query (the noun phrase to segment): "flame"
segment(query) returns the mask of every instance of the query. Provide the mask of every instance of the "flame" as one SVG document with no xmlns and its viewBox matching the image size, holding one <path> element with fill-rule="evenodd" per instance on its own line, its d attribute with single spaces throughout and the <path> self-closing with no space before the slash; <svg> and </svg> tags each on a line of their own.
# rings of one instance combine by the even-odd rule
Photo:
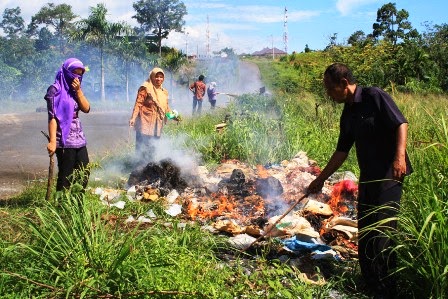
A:
<svg viewBox="0 0 448 299">
<path fill-rule="evenodd" d="M 220 193 L 214 193 L 209 197 L 205 196 L 199 199 L 199 201 L 187 200 L 185 203 L 186 209 L 185 209 L 190 219 L 194 220 L 199 219 L 206 220 L 213 219 L 220 216 L 225 216 L 231 219 L 239 220 L 239 222 L 244 223 L 251 220 L 255 216 L 264 215 L 264 201 L 260 196 L 254 195 L 248 196 L 244 198 L 239 198 L 234 195 L 224 195 Z"/>
<path fill-rule="evenodd" d="M 328 203 L 334 212 L 334 215 L 338 215 L 346 213 L 348 211 L 348 207 L 344 203 L 344 198 L 348 195 L 353 195 L 358 191 L 358 187 L 353 181 L 349 180 L 344 180 L 337 183 L 333 186 L 331 197 Z"/>
<path fill-rule="evenodd" d="M 269 177 L 269 174 L 265 167 L 261 165 L 258 165 L 256 166 L 258 177 L 262 179 L 265 179 Z"/>
<path fill-rule="evenodd" d="M 212 219 L 222 215 L 230 212 L 234 209 L 235 205 L 232 196 L 228 197 L 223 195 L 221 195 L 216 198 L 203 198 L 199 204 L 194 204 L 194 202 L 190 200 L 187 204 L 187 212 L 190 218 L 194 220 L 197 218 L 206 219 Z"/>
</svg>

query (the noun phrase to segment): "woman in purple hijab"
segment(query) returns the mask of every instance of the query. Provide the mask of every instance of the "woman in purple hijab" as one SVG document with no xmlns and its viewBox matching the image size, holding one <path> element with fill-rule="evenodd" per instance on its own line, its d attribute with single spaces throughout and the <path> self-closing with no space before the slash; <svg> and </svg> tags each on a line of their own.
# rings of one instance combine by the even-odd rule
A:
<svg viewBox="0 0 448 299">
<path fill-rule="evenodd" d="M 56 153 L 58 164 L 58 175 L 56 187 L 57 191 L 68 189 L 73 178 L 71 177 L 75 170 L 85 170 L 81 183 L 86 188 L 89 173 L 86 167 L 89 162 L 85 136 L 78 115 L 79 110 L 87 114 L 90 110 L 90 105 L 81 88 L 82 77 L 85 71 L 85 67 L 81 61 L 75 58 L 69 58 L 63 64 L 56 74 L 54 83 L 50 85 L 44 98 L 47 102 L 48 118 L 49 141 L 47 149 L 50 156 Z"/>
</svg>

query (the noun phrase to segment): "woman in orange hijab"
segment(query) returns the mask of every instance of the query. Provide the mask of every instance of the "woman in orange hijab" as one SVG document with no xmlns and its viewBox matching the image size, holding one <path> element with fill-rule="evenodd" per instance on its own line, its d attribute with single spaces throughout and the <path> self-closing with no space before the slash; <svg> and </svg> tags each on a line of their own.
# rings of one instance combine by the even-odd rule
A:
<svg viewBox="0 0 448 299">
<path fill-rule="evenodd" d="M 148 79 L 142 83 L 138 90 L 137 96 L 131 118 L 128 124 L 136 129 L 136 153 L 142 158 L 151 158 L 152 145 L 151 144 L 154 139 L 159 139 L 161 135 L 163 127 L 166 122 L 166 112 L 170 111 L 168 103 L 168 92 L 162 85 L 165 76 L 163 70 L 160 68 L 154 68 L 150 73 Z"/>
</svg>

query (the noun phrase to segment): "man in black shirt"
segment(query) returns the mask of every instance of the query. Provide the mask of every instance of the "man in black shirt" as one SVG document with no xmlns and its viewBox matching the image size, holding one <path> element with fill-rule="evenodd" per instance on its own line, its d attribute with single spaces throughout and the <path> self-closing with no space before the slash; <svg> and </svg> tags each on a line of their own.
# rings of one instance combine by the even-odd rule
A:
<svg viewBox="0 0 448 299">
<path fill-rule="evenodd" d="M 358 227 L 360 234 L 358 252 L 362 274 L 367 284 L 375 294 L 375 298 L 394 298 L 396 290 L 395 279 L 389 275 L 392 269 L 396 267 L 396 255 L 391 251 L 393 244 L 384 232 L 396 229 L 396 221 L 387 220 L 375 229 L 365 229 L 397 214 L 402 191 L 402 185 L 404 177 L 413 171 L 406 152 L 406 144 L 408 123 L 388 93 L 376 87 L 362 87 L 357 85 L 350 69 L 344 64 L 336 63 L 329 66 L 324 73 L 324 84 L 327 93 L 336 103 L 344 103 L 344 108 L 340 120 L 340 133 L 336 149 L 326 166 L 319 175 L 308 187 L 308 192 L 313 193 L 319 192 L 322 188 L 326 179 L 340 167 L 347 157 L 351 147 L 355 144 L 356 151 L 360 172 L 358 195 Z"/>
</svg>

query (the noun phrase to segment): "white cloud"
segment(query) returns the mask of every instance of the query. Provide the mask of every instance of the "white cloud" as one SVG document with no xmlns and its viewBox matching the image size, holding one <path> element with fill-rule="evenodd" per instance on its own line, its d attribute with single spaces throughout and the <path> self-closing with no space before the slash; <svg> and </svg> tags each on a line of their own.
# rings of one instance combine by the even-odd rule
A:
<svg viewBox="0 0 448 299">
<path fill-rule="evenodd" d="M 287 16 L 288 18 L 288 22 L 295 22 L 309 20 L 320 15 L 322 13 L 319 11 L 288 11 Z"/>
<path fill-rule="evenodd" d="M 378 0 L 338 0 L 336 4 L 336 7 L 339 12 L 344 16 L 348 15 L 362 6 L 373 3 L 382 2 Z"/>
<path fill-rule="evenodd" d="M 40 0 L 26 1 L 10 0 L 3 0 L 0 4 L 0 13 L 2 14 L 6 8 L 12 9 L 10 8 L 20 7 L 22 16 L 26 23 L 31 22 L 31 17 L 37 13 L 41 8 L 47 5 L 47 3 L 54 3 L 55 5 L 66 4 L 71 5 L 73 13 L 74 13 L 82 18 L 86 18 L 90 13 L 90 9 L 97 6 L 98 4 L 103 3 L 108 10 L 107 19 L 111 21 L 126 21 L 130 23 L 135 20 L 130 17 L 135 14 L 135 12 L 132 6 L 132 2 L 124 1 L 107 1 L 89 0 L 78 1 L 56 0 Z M 83 5 L 79 5 L 81 1 Z"/>
</svg>

